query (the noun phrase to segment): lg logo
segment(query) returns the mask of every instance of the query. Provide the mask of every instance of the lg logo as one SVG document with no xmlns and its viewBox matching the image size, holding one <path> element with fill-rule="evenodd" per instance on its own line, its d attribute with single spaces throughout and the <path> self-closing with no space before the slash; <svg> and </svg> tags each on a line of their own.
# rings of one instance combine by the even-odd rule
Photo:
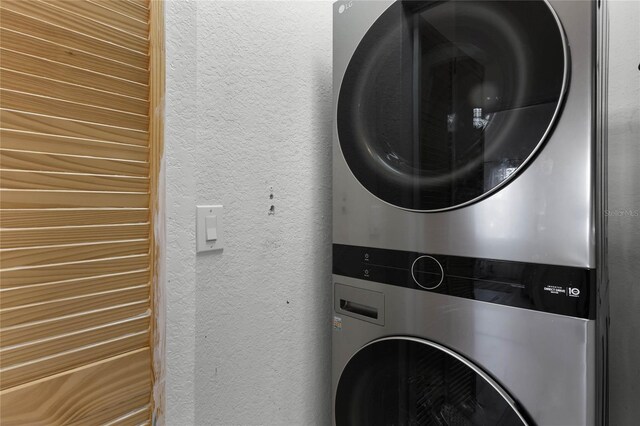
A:
<svg viewBox="0 0 640 426">
<path fill-rule="evenodd" d="M 350 2 L 342 4 L 339 6 L 338 11 L 341 15 L 343 13 L 351 7 L 352 7 L 353 3 L 351 0 Z"/>
<path fill-rule="evenodd" d="M 580 293 L 580 289 L 576 288 L 573 288 L 569 287 L 568 290 L 568 295 L 571 297 L 579 297 Z"/>
</svg>

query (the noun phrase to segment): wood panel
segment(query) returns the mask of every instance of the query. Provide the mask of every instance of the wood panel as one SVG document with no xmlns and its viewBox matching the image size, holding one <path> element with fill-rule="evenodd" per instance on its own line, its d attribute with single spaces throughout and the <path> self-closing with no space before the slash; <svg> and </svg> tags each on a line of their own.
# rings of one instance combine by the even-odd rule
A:
<svg viewBox="0 0 640 426">
<path fill-rule="evenodd" d="M 130 2 L 117 0 L 89 0 L 93 3 L 101 4 L 104 7 L 123 15 L 128 16 L 142 22 L 148 23 L 149 15 L 148 9 L 139 5 L 134 4 Z"/>
<path fill-rule="evenodd" d="M 149 425 L 150 423 L 151 408 L 150 405 L 146 405 L 138 409 L 132 411 L 120 417 L 110 421 L 103 426 L 132 426 Z"/>
<path fill-rule="evenodd" d="M 139 131 L 117 127 L 66 119 L 44 115 L 34 114 L 18 111 L 4 110 L 0 109 L 0 121 L 2 124 L 1 128 L 29 132 L 71 137 L 84 138 L 93 140 L 104 141 L 117 142 L 125 144 L 130 144 L 147 146 L 148 142 L 148 133 L 145 131 Z"/>
<path fill-rule="evenodd" d="M 23 209 L 7 210 L 0 210 L 0 228 L 33 228 L 67 226 L 106 225 L 136 223 L 146 223 L 149 219 L 149 212 L 147 208 L 133 209 L 110 208 L 98 209 L 53 209 L 49 208 L 34 210 Z"/>
<path fill-rule="evenodd" d="M 24 15 L 2 8 L 0 16 L 0 26 L 6 29 L 38 38 L 44 39 L 56 44 L 90 53 L 119 62 L 125 63 L 138 68 L 144 69 L 148 69 L 148 54 L 138 52 L 116 44 L 104 41 L 88 36 Z"/>
<path fill-rule="evenodd" d="M 165 207 L 160 178 L 163 161 L 164 145 L 165 73 L 164 1 L 149 1 L 150 43 L 150 90 L 149 94 L 150 108 L 149 114 L 150 166 L 150 191 L 151 227 L 153 231 L 150 235 L 151 281 L 151 304 L 154 312 L 164 312 L 164 303 L 162 293 L 158 291 L 163 278 L 164 240 L 163 232 Z M 151 418 L 160 424 L 164 423 L 165 397 L 164 387 L 165 365 L 164 357 L 165 347 L 163 316 L 158 314 L 151 323 L 150 332 L 150 338 L 151 346 L 155 348 L 152 354 L 153 381 L 154 385 L 151 404 Z"/>
<path fill-rule="evenodd" d="M 21 208 L 30 208 L 37 209 L 42 207 L 49 208 L 91 208 L 110 207 L 133 208 L 142 208 L 147 205 L 148 193 L 130 192 L 109 192 L 83 191 L 17 190 L 7 189 L 5 190 L 0 190 L 0 208 L 4 209 Z"/>
<path fill-rule="evenodd" d="M 150 348 L 143 348 L 135 351 L 84 366 L 53 376 L 0 392 L 0 407 L 4 426 L 25 425 L 60 425 L 82 420 L 86 423 L 92 416 L 109 411 L 113 417 L 118 417 L 148 403 L 151 380 L 148 367 L 150 360 Z"/>
<path fill-rule="evenodd" d="M 148 239 L 136 239 L 131 240 L 112 242 L 89 243 L 70 245 L 58 245 L 30 248 L 8 249 L 0 250 L 0 274 L 2 269 L 33 266 L 39 266 L 59 263 L 84 261 L 110 257 L 119 257 L 131 255 L 146 254 L 149 249 L 149 243 Z M 0 306 L 3 306 L 3 301 L 0 301 Z"/>
<path fill-rule="evenodd" d="M 122 192 L 63 191 L 31 190 L 15 190 L 7 189 L 5 190 L 0 190 L 0 208 L 4 209 L 19 208 L 98 208 L 103 207 L 142 208 L 148 205 L 148 193 Z"/>
<path fill-rule="evenodd" d="M 144 177 L 148 177 L 148 163 L 139 161 L 101 158 L 63 154 L 53 154 L 16 150 L 0 149 L 0 168 L 7 169 L 60 172 L 134 176 Z"/>
<path fill-rule="evenodd" d="M 148 158 L 149 149 L 145 146 L 99 141 L 80 138 L 76 138 L 12 130 L 0 129 L 0 137 L 2 141 L 2 148 L 12 150 L 30 151 L 44 153 L 64 154 L 127 160 L 146 162 Z"/>
<path fill-rule="evenodd" d="M 55 374 L 77 366 L 86 364 L 144 347 L 148 344 L 148 331 L 122 336 L 83 347 L 78 349 L 60 353 L 49 357 L 5 368 L 0 371 L 1 382 L 0 389 L 5 389 Z"/>
<path fill-rule="evenodd" d="M 11 327 L 7 327 L 0 329 L 0 340 L 2 340 L 3 346 L 15 345 L 72 332 L 84 329 L 88 327 L 115 322 L 138 316 L 145 315 L 149 312 L 149 304 L 148 300 L 142 300 L 95 310 L 77 313 L 45 320 L 22 324 Z"/>
<path fill-rule="evenodd" d="M 148 117 L 144 115 L 130 113 L 66 101 L 20 92 L 2 89 L 0 92 L 0 106 L 5 109 L 28 112 L 38 114 L 51 114 L 57 117 L 83 121 L 138 130 L 146 130 L 148 127 Z"/>
<path fill-rule="evenodd" d="M 64 10 L 83 16 L 91 22 L 95 21 L 117 28 L 121 30 L 143 38 L 147 38 L 149 33 L 148 23 L 130 17 L 126 15 L 115 13 L 111 10 L 104 7 L 98 3 L 93 3 L 89 1 L 67 0 L 43 0 L 44 2 Z"/>
<path fill-rule="evenodd" d="M 164 72 L 163 33 L 159 31 L 161 3 L 144 0 L 6 0 L 0 3 L 0 260 L 0 405 L 0 424 L 141 424 L 162 423 L 162 387 L 153 392 L 153 383 L 161 373 L 160 356 L 151 358 L 150 345 L 158 346 L 160 330 L 153 310 L 158 309 L 158 260 L 162 251 L 155 231 L 163 228 L 158 186 L 161 161 Z M 126 389 L 132 374 L 123 375 L 119 386 L 94 388 L 93 371 L 111 365 L 101 372 L 110 384 L 118 381 L 123 368 L 113 362 L 144 353 L 144 363 L 137 365 L 136 373 L 145 378 L 133 392 Z"/>
<path fill-rule="evenodd" d="M 149 234 L 149 223 L 138 223 L 134 224 L 126 223 L 127 224 L 109 225 L 54 227 L 26 228 L 0 229 L 0 249 L 34 247 L 69 244 L 93 243 L 103 241 L 131 240 L 147 238 Z"/>
<path fill-rule="evenodd" d="M 105 292 L 73 297 L 74 298 L 56 300 L 50 302 L 27 305 L 16 308 L 3 309 L 0 313 L 0 318 L 2 319 L 3 327 L 10 327 L 27 324 L 32 322 L 41 321 L 52 319 L 59 317 L 82 313 L 124 304 L 143 301 L 148 301 L 148 286 L 140 286 L 129 288 L 121 289 Z"/>
<path fill-rule="evenodd" d="M 68 280 L 62 282 L 25 286 L 3 289 L 0 301 L 0 309 L 19 307 L 25 305 L 43 303 L 96 293 L 101 293 L 131 287 L 139 287 L 147 284 L 150 278 L 148 270 L 119 273 L 111 273 L 107 275 Z"/>
<path fill-rule="evenodd" d="M 148 193 L 149 188 L 148 178 L 97 175 L 49 172 L 36 172 L 26 171 L 4 170 L 0 170 L 0 178 L 3 182 L 3 187 L 9 189 L 50 190 L 87 191 L 128 192 Z"/>
<path fill-rule="evenodd" d="M 83 86 L 145 100 L 148 94 L 148 75 L 141 70 L 99 57 L 82 52 L 76 54 L 56 45 L 52 45 L 38 39 L 31 39 L 20 34 L 1 29 L 0 35 L 3 39 L 3 46 L 10 46 L 19 50 L 0 49 L 0 62 L 3 68 L 63 82 L 72 83 Z M 21 43 L 8 43 L 12 38 L 16 38 Z"/>
<path fill-rule="evenodd" d="M 119 45 L 146 55 L 148 51 L 148 43 L 146 39 L 120 30 L 112 26 L 93 20 L 87 23 L 87 18 L 57 7 L 49 3 L 42 2 L 35 0 L 3 0 L 2 4 L 2 8 L 62 27 L 100 40 Z"/>
<path fill-rule="evenodd" d="M 2 40 L 2 47 L 11 50 L 46 60 L 55 62 L 90 71 L 96 74 L 102 74 L 115 77 L 137 83 L 141 85 L 132 96 L 140 97 L 140 90 L 145 89 L 148 82 L 149 76 L 146 70 L 130 66 L 121 62 L 114 61 L 80 50 L 67 47 L 42 39 L 4 28 L 0 28 L 0 36 Z"/>
<path fill-rule="evenodd" d="M 0 369 L 36 360 L 80 348 L 84 346 L 95 344 L 130 334 L 134 334 L 146 331 L 149 325 L 149 315 L 139 317 L 129 318 L 122 321 L 107 324 L 57 336 L 49 337 L 44 339 L 4 348 L 0 351 Z"/>
<path fill-rule="evenodd" d="M 144 100 L 74 84 L 59 81 L 14 71 L 4 68 L 0 68 L 0 78 L 2 87 L 9 90 L 44 96 L 72 102 L 107 108 L 119 111 L 133 113 L 140 115 L 146 115 L 148 111 L 148 102 Z"/>
</svg>

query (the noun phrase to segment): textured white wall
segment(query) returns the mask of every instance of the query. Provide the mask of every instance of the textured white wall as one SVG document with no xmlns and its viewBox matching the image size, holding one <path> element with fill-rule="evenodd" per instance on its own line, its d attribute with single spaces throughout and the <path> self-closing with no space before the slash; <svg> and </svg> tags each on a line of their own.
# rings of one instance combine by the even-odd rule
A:
<svg viewBox="0 0 640 426">
<path fill-rule="evenodd" d="M 611 425 L 637 425 L 640 418 L 640 219 L 640 69 L 640 1 L 611 1 L 610 6 L 610 20 L 609 117 L 609 209 L 612 214 L 609 218 L 609 234 L 611 333 L 610 357 Z"/>
<path fill-rule="evenodd" d="M 167 421 L 169 425 L 220 425 L 243 424 L 283 425 L 328 424 L 330 416 L 330 359 L 331 125 L 331 2 L 170 1 L 167 6 L 167 193 L 169 245 L 167 255 L 169 281 L 167 292 Z M 222 203 L 225 207 L 226 249 L 221 253 L 195 254 L 194 229 L 195 204 Z M 273 204 L 275 215 L 267 214 Z"/>
<path fill-rule="evenodd" d="M 194 213 L 196 200 L 196 188 L 194 169 L 200 150 L 197 141 L 197 126 L 198 122 L 196 97 L 197 91 L 197 37 L 196 18 L 197 4 L 193 1 L 167 1 L 165 14 L 166 40 L 166 127 L 165 131 L 167 234 L 166 262 L 166 303 L 167 307 L 166 320 L 166 372 L 166 419 L 168 425 L 195 425 L 194 383 L 195 379 L 195 357 L 196 263 Z"/>
</svg>

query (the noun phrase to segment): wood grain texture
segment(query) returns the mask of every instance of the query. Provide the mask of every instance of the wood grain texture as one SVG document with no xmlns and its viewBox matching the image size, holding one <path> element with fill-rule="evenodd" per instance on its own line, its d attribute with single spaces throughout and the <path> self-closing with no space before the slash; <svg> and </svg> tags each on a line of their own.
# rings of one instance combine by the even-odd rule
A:
<svg viewBox="0 0 640 426">
<path fill-rule="evenodd" d="M 82 52 L 76 53 L 39 39 L 32 39 L 21 34 L 2 29 L 0 29 L 0 35 L 4 41 L 0 50 L 0 62 L 5 69 L 21 72 L 37 76 L 75 84 L 145 100 L 148 95 L 148 74 L 144 71 L 134 68 L 93 55 Z M 9 46 L 17 50 L 10 50 L 3 46 Z M 9 43 L 13 38 L 17 39 L 13 43 Z"/>
<path fill-rule="evenodd" d="M 59 26 L 8 10 L 0 5 L 0 26 L 6 29 L 38 38 L 45 39 L 53 43 L 85 52 L 130 65 L 139 68 L 144 69 L 148 69 L 148 54 L 139 52 L 67 29 Z"/>
<path fill-rule="evenodd" d="M 0 337 L 3 347 L 8 346 L 25 343 L 36 340 L 69 333 L 90 327 L 119 321 L 136 316 L 146 315 L 149 311 L 149 304 L 148 300 L 142 300 L 120 305 L 115 305 L 100 309 L 96 309 L 86 312 L 82 312 L 19 325 L 0 329 Z"/>
<path fill-rule="evenodd" d="M 147 253 L 149 249 L 149 243 L 148 239 L 136 239 L 116 242 L 108 242 L 68 245 L 62 245 L 46 246 L 30 248 L 8 249 L 0 250 L 0 275 L 2 269 L 22 267 L 37 266 L 69 262 L 76 262 L 111 257 L 118 257 L 143 254 Z M 0 299 L 0 306 L 3 306 L 3 301 Z M 1 296 L 4 298 L 5 294 Z"/>
<path fill-rule="evenodd" d="M 94 3 L 89 1 L 67 0 L 43 0 L 43 1 L 61 9 L 86 17 L 91 22 L 96 21 L 114 27 L 123 31 L 143 38 L 147 38 L 149 33 L 148 23 L 117 13 L 100 5 L 100 2 Z"/>
<path fill-rule="evenodd" d="M 69 280 L 59 282 L 2 289 L 0 301 L 0 309 L 16 308 L 25 305 L 43 303 L 97 293 L 102 293 L 125 288 L 142 286 L 148 284 L 150 277 L 149 270 L 127 272 Z"/>
<path fill-rule="evenodd" d="M 156 389 L 156 402 L 151 401 L 153 373 L 157 378 L 159 361 L 151 358 L 149 345 L 156 344 L 157 279 L 158 237 L 150 232 L 162 226 L 158 188 L 162 149 L 164 53 L 156 50 L 163 45 L 157 29 L 162 17 L 146 0 L 6 0 L 0 3 L 0 136 L 4 142 L 0 148 L 0 376 L 1 424 L 132 424 L 149 424 L 163 419 L 158 414 L 163 394 Z M 134 363 L 135 370 L 121 374 Z M 138 380 L 126 382 L 137 374 Z"/>
<path fill-rule="evenodd" d="M 4 391 L 0 395 L 0 406 L 4 426 L 28 425 L 61 425 L 76 422 L 83 424 L 98 424 L 105 421 L 104 414 L 108 413 L 115 419 L 148 403 L 151 378 L 149 373 L 150 353 L 149 347 L 127 353 L 81 367 Z"/>
<path fill-rule="evenodd" d="M 51 61 L 89 71 L 95 74 L 103 74 L 136 83 L 140 85 L 131 96 L 137 97 L 144 96 L 143 90 L 150 79 L 147 70 L 134 67 L 99 56 L 92 53 L 60 45 L 47 40 L 34 37 L 4 28 L 0 28 L 0 34 L 3 48 Z"/>
<path fill-rule="evenodd" d="M 49 320 L 69 315 L 89 312 L 96 310 L 124 304 L 145 301 L 148 303 L 149 286 L 140 286 L 80 296 L 43 303 L 22 306 L 17 308 L 4 309 L 0 311 L 3 327 L 13 327 L 39 321 Z"/>
<path fill-rule="evenodd" d="M 1 147 L 5 149 L 37 152 L 44 153 L 64 154 L 106 158 L 139 161 L 143 162 L 148 161 L 149 149 L 145 146 L 99 141 L 87 139 L 11 130 L 0 129 Z"/>
<path fill-rule="evenodd" d="M 18 190 L 4 189 L 0 191 L 0 209 L 23 208 L 96 208 L 103 207 L 142 208 L 148 205 L 148 193 L 124 192 L 71 191 L 29 190 Z"/>
<path fill-rule="evenodd" d="M 147 253 L 142 255 L 133 255 L 122 257 L 111 257 L 104 259 L 99 259 L 69 263 L 38 266 L 3 270 L 3 281 L 0 288 L 6 288 L 63 281 L 130 271 L 139 271 L 146 270 L 149 266 L 149 261 Z"/>
<path fill-rule="evenodd" d="M 78 349 L 88 345 L 93 345 L 105 341 L 131 334 L 140 333 L 146 331 L 149 325 L 149 315 L 139 317 L 129 318 L 124 320 L 61 335 L 3 348 L 0 352 L 0 369 L 4 369 L 15 365 L 29 362 L 61 353 Z"/>
<path fill-rule="evenodd" d="M 162 291 L 164 276 L 163 266 L 164 248 L 166 244 L 165 230 L 165 208 L 161 175 L 164 151 L 165 70 L 165 42 L 164 1 L 153 0 L 149 2 L 150 40 L 149 62 L 150 78 L 149 142 L 150 152 L 149 162 L 150 168 L 150 192 L 151 228 L 154 232 L 150 236 L 151 280 L 151 297 L 152 310 L 157 313 L 153 318 L 150 329 L 150 345 L 155 349 L 152 353 L 153 386 L 151 407 L 152 419 L 159 424 L 165 424 L 165 390 L 164 386 L 165 368 L 165 338 L 164 333 L 165 327 L 163 322 L 164 300 Z"/>
<path fill-rule="evenodd" d="M 28 132 L 89 139 L 101 141 L 118 142 L 118 143 L 148 146 L 148 135 L 147 131 L 139 131 L 117 127 L 79 121 L 70 120 L 44 115 L 34 114 L 17 111 L 5 110 L 0 109 L 0 119 L 1 127 L 5 129 L 16 130 Z"/>
<path fill-rule="evenodd" d="M 149 238 L 149 223 L 137 223 L 135 224 L 101 225 L 87 226 L 51 227 L 29 228 L 0 228 L 0 249 L 49 246 L 53 245 L 91 243 L 95 242 L 142 239 Z"/>
<path fill-rule="evenodd" d="M 120 30 L 112 26 L 107 25 L 95 20 L 88 21 L 86 17 L 67 10 L 61 9 L 50 3 L 41 2 L 37 0 L 3 0 L 2 4 L 2 8 L 46 22 L 104 41 L 146 54 L 148 50 L 148 40 Z"/>
<path fill-rule="evenodd" d="M 148 163 L 139 161 L 80 156 L 65 154 L 52 154 L 27 151 L 0 149 L 0 168 L 7 169 L 60 172 L 131 176 L 148 177 Z"/>
<path fill-rule="evenodd" d="M 9 189 L 51 190 L 90 191 L 129 192 L 148 193 L 149 187 L 148 178 L 121 177 L 119 176 L 105 176 L 82 174 L 74 174 L 51 172 L 39 172 L 4 170 L 0 170 L 0 179 L 3 183 L 3 187 Z M 107 207 L 116 207 L 112 205 Z"/>
<path fill-rule="evenodd" d="M 148 110 L 148 102 L 141 99 L 125 96 L 115 93 L 64 82 L 53 79 L 45 78 L 3 68 L 0 71 L 0 86 L 9 90 L 49 97 L 62 100 L 137 114 L 147 115 Z"/>
<path fill-rule="evenodd" d="M 118 0 L 89 0 L 93 3 L 99 4 L 104 7 L 123 15 L 128 16 L 142 22 L 148 23 L 149 17 L 149 13 L 148 8 L 144 7 L 140 4 L 136 4 L 131 2 Z"/>
<path fill-rule="evenodd" d="M 46 358 L 5 368 L 0 371 L 0 389 L 6 389 L 59 373 L 77 366 L 86 364 L 144 347 L 148 344 L 148 332 L 144 331 L 134 334 L 127 335 L 66 352 L 59 353 Z"/>
<path fill-rule="evenodd" d="M 151 409 L 150 405 L 146 405 L 142 407 L 132 411 L 120 417 L 110 421 L 103 426 L 132 426 L 151 425 Z"/>
<path fill-rule="evenodd" d="M 99 107 L 56 99 L 43 96 L 34 95 L 27 93 L 2 89 L 0 92 L 0 106 L 1 108 L 38 114 L 50 114 L 54 116 L 67 119 L 84 121 L 106 125 L 145 131 L 148 127 L 148 117 L 145 115 L 135 114 Z"/>
<path fill-rule="evenodd" d="M 24 209 L 4 210 L 0 210 L 0 228 L 33 228 L 65 226 L 109 225 L 113 224 L 144 223 L 149 221 L 149 212 L 147 208 L 133 209 L 119 209 L 115 208 L 93 209 L 53 209 L 49 208 L 34 210 Z"/>
</svg>

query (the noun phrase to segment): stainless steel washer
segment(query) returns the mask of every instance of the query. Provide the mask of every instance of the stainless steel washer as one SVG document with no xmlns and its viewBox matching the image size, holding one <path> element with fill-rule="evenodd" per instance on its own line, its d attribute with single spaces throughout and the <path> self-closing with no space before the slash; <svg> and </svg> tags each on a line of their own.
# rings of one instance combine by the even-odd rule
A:
<svg viewBox="0 0 640 426">
<path fill-rule="evenodd" d="M 334 6 L 334 197 L 333 201 L 334 285 L 333 368 L 334 422 L 339 425 L 442 424 L 497 425 L 532 424 L 561 426 L 604 424 L 606 417 L 607 284 L 603 245 L 605 230 L 603 184 L 605 147 L 603 118 L 606 98 L 606 9 L 603 1 L 530 0 L 526 1 L 485 0 L 385 1 L 337 1 Z"/>
</svg>

